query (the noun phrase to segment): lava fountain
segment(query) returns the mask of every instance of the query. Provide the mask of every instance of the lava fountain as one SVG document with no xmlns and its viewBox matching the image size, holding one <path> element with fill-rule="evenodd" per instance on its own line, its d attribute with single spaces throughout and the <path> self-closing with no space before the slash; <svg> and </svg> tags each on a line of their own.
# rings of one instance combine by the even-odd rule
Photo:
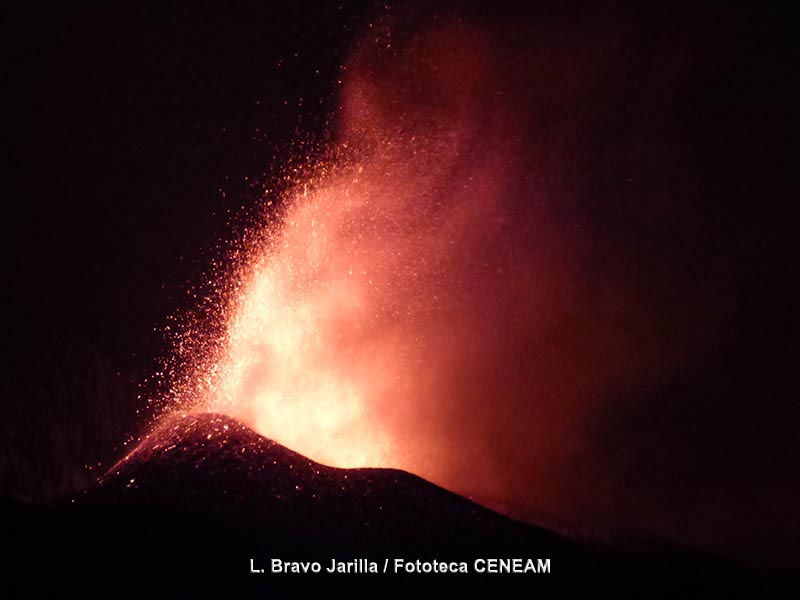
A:
<svg viewBox="0 0 800 600">
<path fill-rule="evenodd" d="M 552 98 L 559 98 L 563 111 L 587 101 L 589 52 L 549 53 L 547 59 L 501 42 L 489 31 L 458 20 L 435 22 L 404 36 L 386 28 L 359 47 L 344 69 L 334 144 L 307 170 L 308 176 L 286 191 L 282 211 L 246 251 L 249 260 L 235 275 L 241 282 L 226 313 L 225 332 L 212 366 L 199 371 L 205 387 L 197 408 L 229 414 L 280 443 L 325 464 L 342 467 L 385 466 L 404 468 L 458 492 L 506 506 L 562 512 L 605 477 L 587 435 L 594 417 L 618 388 L 657 377 L 672 365 L 679 332 L 664 335 L 671 323 L 654 318 L 637 285 L 626 274 L 626 258 L 619 248 L 594 234 L 568 172 L 578 128 L 570 119 L 552 119 Z M 520 71 L 533 76 L 520 81 Z"/>
</svg>

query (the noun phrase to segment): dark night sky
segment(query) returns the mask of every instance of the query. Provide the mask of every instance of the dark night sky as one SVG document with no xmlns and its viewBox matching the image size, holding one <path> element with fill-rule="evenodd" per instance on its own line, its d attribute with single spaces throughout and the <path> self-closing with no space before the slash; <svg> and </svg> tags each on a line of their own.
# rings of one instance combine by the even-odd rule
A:
<svg viewBox="0 0 800 600">
<path fill-rule="evenodd" d="M 242 178 L 262 173 L 272 158 L 272 149 L 290 141 L 301 117 L 325 117 L 319 102 L 331 99 L 336 71 L 344 53 L 348 28 L 358 23 L 349 11 L 297 3 L 277 9 L 269 3 L 246 3 L 238 8 L 212 6 L 184 12 L 131 6 L 87 6 L 19 15 L 6 55 L 13 75 L 6 133 L 13 185 L 14 277 L 20 280 L 14 291 L 25 296 L 22 305 L 58 332 L 90 337 L 118 356 L 139 349 L 143 336 L 129 333 L 159 321 L 173 296 L 194 273 L 190 263 L 222 229 L 225 211 L 247 201 Z M 234 205 L 224 203 L 218 189 L 224 188 Z M 312 106 L 298 109 L 301 97 Z"/>
<path fill-rule="evenodd" d="M 377 7 L 371 2 L 298 2 L 199 3 L 189 8 L 99 3 L 21 9 L 5 15 L 3 97 L 5 164 L 3 195 L 5 257 L 4 342 L 0 492 L 35 498 L 71 490 L 89 481 L 82 465 L 117 457 L 124 434 L 136 431 L 137 384 L 154 370 L 166 346 L 159 328 L 168 316 L 192 306 L 185 291 L 202 276 L 221 241 L 237 234 L 228 221 L 254 204 L 257 196 L 244 177 L 260 177 L 299 135 L 320 135 L 336 101 L 336 73 Z M 636 94 L 636 69 L 653 67 L 646 50 L 672 41 L 649 37 L 672 12 L 638 9 L 609 2 L 608 12 L 630 11 L 641 53 L 619 67 L 635 74 L 629 78 L 610 76 L 607 86 L 623 85 L 631 104 L 597 106 L 600 117 L 583 145 L 584 182 L 598 193 L 612 194 L 620 178 L 660 169 L 677 176 L 660 197 L 683 195 L 691 231 L 660 229 L 655 237 L 636 229 L 643 223 L 591 214 L 597 225 L 640 245 L 655 264 L 713 273 L 709 294 L 725 299 L 719 348 L 700 368 L 689 370 L 645 398 L 632 393 L 630 410 L 618 412 L 603 431 L 610 456 L 619 451 L 631 486 L 660 491 L 678 481 L 702 497 L 707 468 L 724 475 L 711 494 L 725 505 L 724 484 L 745 492 L 768 531 L 800 531 L 792 506 L 800 499 L 800 487 L 786 467 L 797 460 L 798 407 L 796 377 L 795 313 L 796 223 L 790 216 L 796 198 L 789 126 L 797 52 L 790 40 L 788 16 L 744 6 L 731 13 L 725 3 L 706 3 L 695 13 L 679 13 L 688 22 L 687 51 L 708 58 L 715 66 L 693 80 L 664 107 Z M 633 139 L 663 143 L 672 162 L 664 167 L 657 149 L 606 142 L 635 117 L 636 107 L 661 106 L 670 116 L 663 129 Z M 633 439 L 641 452 L 634 457 L 618 449 L 617 439 Z M 638 202 L 635 191 L 620 199 L 623 213 Z M 739 549 L 749 541 L 733 532 L 726 544 Z M 776 556 L 788 555 L 791 541 L 777 540 Z M 658 394 L 678 395 L 683 401 L 660 404 Z M 523 22 L 539 18 L 534 8 L 516 18 Z M 652 294 L 670 294 L 654 277 Z M 478 20 L 482 9 L 461 5 Z M 514 14 L 515 8 L 500 6 L 497 13 Z M 701 468 L 690 468 L 700 452 Z"/>
</svg>

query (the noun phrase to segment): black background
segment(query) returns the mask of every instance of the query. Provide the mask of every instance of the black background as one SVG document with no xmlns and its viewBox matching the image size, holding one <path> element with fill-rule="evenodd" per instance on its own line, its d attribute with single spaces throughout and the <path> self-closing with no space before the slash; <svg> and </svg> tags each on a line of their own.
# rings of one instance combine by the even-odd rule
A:
<svg viewBox="0 0 800 600">
<path fill-rule="evenodd" d="M 161 330 L 169 317 L 196 303 L 189 290 L 202 278 L 223 240 L 236 236 L 235 215 L 247 212 L 259 198 L 251 183 L 287 157 L 296 136 L 322 135 L 329 115 L 336 109 L 336 75 L 354 40 L 381 6 L 368 2 L 329 3 L 297 2 L 196 3 L 174 6 L 88 3 L 15 9 L 4 14 L 4 130 L 3 241 L 5 246 L 2 398 L 0 402 L 0 493 L 31 499 L 48 498 L 79 489 L 92 481 L 96 468 L 120 456 L 126 436 L 137 431 L 145 404 L 139 385 L 158 368 L 166 346 Z M 611 453 L 617 436 L 645 437 L 655 428 L 668 444 L 670 436 L 649 421 L 691 421 L 687 438 L 707 441 L 675 452 L 688 465 L 697 446 L 717 457 L 710 463 L 736 477 L 740 470 L 757 506 L 762 477 L 786 511 L 775 514 L 774 529 L 784 526 L 799 487 L 786 469 L 797 457 L 796 317 L 793 135 L 790 128 L 797 54 L 788 17 L 770 8 L 729 8 L 723 3 L 704 3 L 700 23 L 723 22 L 710 44 L 723 40 L 730 62 L 715 78 L 695 87 L 696 99 L 674 108 L 682 128 L 669 143 L 685 148 L 686 178 L 675 184 L 703 191 L 702 216 L 714 215 L 711 235 L 679 257 L 696 254 L 700 263 L 721 272 L 735 301 L 724 337 L 727 350 L 700 378 L 675 383 L 718 398 L 702 408 L 679 404 L 675 415 L 636 410 L 609 432 Z M 753 450 L 726 456 L 743 430 Z M 703 473 L 693 472 L 687 483 L 703 494 Z M 496 7 L 512 15 L 515 6 Z"/>
</svg>

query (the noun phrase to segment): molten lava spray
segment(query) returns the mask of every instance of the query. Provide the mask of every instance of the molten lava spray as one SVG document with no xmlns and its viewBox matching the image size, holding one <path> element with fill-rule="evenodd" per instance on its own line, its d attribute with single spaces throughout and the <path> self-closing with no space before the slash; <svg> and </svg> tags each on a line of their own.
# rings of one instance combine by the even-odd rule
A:
<svg viewBox="0 0 800 600">
<path fill-rule="evenodd" d="M 549 513 L 584 522 L 613 511 L 614 476 L 594 437 L 598 416 L 613 408 L 613 397 L 663 378 L 691 346 L 701 348 L 696 325 L 705 319 L 686 309 L 678 323 L 657 290 L 671 289 L 669 302 L 692 307 L 693 281 L 662 273 L 656 286 L 643 274 L 657 262 L 643 244 L 636 252 L 607 233 L 626 205 L 605 204 L 581 176 L 580 155 L 592 131 L 583 108 L 605 92 L 595 55 L 621 53 L 622 48 L 578 31 L 576 38 L 509 36 L 456 19 L 425 20 L 413 27 L 379 26 L 344 67 L 334 146 L 322 153 L 280 201 L 282 210 L 265 214 L 264 232 L 245 247 L 246 263 L 232 275 L 236 291 L 225 313 L 225 331 L 210 364 L 198 370 L 201 398 L 193 407 L 233 415 L 263 435 L 330 466 L 396 466 L 517 515 Z M 594 40 L 592 45 L 574 44 L 575 39 Z"/>
<path fill-rule="evenodd" d="M 564 505 L 564 468 L 586 481 L 598 477 L 584 434 L 596 409 L 618 387 L 664 371 L 671 354 L 636 293 L 609 267 L 598 273 L 598 257 L 612 253 L 589 235 L 561 165 L 570 130 L 554 133 L 537 83 L 519 80 L 517 70 L 532 57 L 501 44 L 487 32 L 457 20 L 425 27 L 402 38 L 388 30 L 362 45 L 344 69 L 336 146 L 307 171 L 308 176 L 286 193 L 284 212 L 265 226 L 269 233 L 248 249 L 250 262 L 234 276 L 242 281 L 230 308 L 222 349 L 212 367 L 201 375 L 208 382 L 200 408 L 233 415 L 264 435 L 314 459 L 333 466 L 390 466 L 406 469 L 455 490 L 500 506 L 561 512 Z M 548 63 L 538 61 L 541 80 L 568 106 L 585 93 L 580 80 L 581 56 L 562 64 L 556 55 Z"/>
</svg>

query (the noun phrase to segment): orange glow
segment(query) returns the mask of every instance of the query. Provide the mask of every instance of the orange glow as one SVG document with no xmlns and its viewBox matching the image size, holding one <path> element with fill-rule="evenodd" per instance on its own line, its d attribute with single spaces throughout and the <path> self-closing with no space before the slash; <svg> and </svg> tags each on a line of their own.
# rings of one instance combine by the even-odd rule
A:
<svg viewBox="0 0 800 600">
<path fill-rule="evenodd" d="M 222 365 L 218 394 L 207 408 L 229 413 L 251 424 L 257 431 L 290 447 L 303 449 L 306 454 L 327 463 L 342 466 L 378 465 L 386 462 L 386 442 L 378 432 L 364 427 L 366 417 L 364 404 L 370 379 L 379 367 L 373 360 L 366 369 L 353 364 L 352 352 L 348 352 L 347 328 L 357 337 L 364 307 L 364 276 L 354 278 L 343 272 L 348 256 L 331 252 L 328 229 L 337 227 L 343 213 L 330 203 L 337 198 L 337 190 L 296 197 L 274 250 L 269 251 L 254 268 L 228 328 L 229 353 Z"/>
<path fill-rule="evenodd" d="M 245 264 L 229 277 L 240 283 L 221 314 L 226 326 L 210 362 L 197 369 L 195 408 L 232 415 L 265 436 L 320 462 L 337 467 L 384 466 L 403 468 L 465 495 L 559 513 L 569 497 L 576 504 L 586 503 L 575 482 L 597 491 L 602 474 L 585 431 L 616 387 L 654 377 L 672 365 L 675 335 L 664 336 L 642 305 L 638 290 L 625 279 L 624 253 L 590 235 L 561 169 L 565 161 L 556 142 L 546 143 L 547 120 L 537 113 L 538 90 L 518 89 L 516 74 L 503 68 L 503 48 L 479 30 L 458 23 L 418 34 L 405 44 L 393 41 L 391 53 L 368 43 L 357 51 L 344 72 L 336 144 L 311 163 L 281 201 L 281 214 L 265 213 L 264 231 L 247 242 Z M 578 75 L 540 60 L 542 73 L 561 102 L 577 102 L 583 93 Z M 601 268 L 597 256 L 613 259 Z"/>
</svg>

